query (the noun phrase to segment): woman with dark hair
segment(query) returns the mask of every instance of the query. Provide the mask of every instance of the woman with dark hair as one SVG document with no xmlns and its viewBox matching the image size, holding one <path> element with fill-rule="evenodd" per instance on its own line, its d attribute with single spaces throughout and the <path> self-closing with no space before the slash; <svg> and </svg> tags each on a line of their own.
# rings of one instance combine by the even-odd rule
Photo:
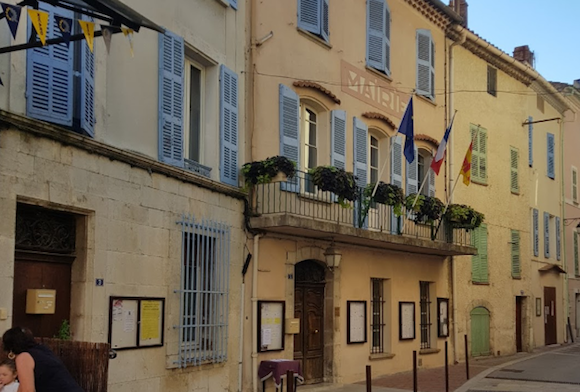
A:
<svg viewBox="0 0 580 392">
<path fill-rule="evenodd" d="M 36 343 L 32 334 L 29 329 L 21 327 L 13 327 L 4 333 L 2 338 L 3 348 L 8 353 L 8 357 L 15 360 L 18 378 L 20 383 L 19 392 L 84 392 L 78 384 L 72 377 L 62 362 L 46 346 Z"/>
</svg>

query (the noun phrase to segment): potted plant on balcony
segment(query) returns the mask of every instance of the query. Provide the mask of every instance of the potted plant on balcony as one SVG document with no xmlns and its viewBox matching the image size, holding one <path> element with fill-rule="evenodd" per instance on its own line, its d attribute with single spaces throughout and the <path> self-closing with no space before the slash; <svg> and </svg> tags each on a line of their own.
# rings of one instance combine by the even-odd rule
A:
<svg viewBox="0 0 580 392">
<path fill-rule="evenodd" d="M 484 214 L 478 212 L 469 206 L 461 204 L 450 204 L 446 212 L 444 217 L 447 222 L 449 222 L 452 227 L 457 228 L 474 229 L 478 227 L 483 223 L 484 219 Z"/>
<path fill-rule="evenodd" d="M 289 178 L 292 178 L 296 172 L 296 165 L 294 162 L 283 156 L 273 156 L 261 161 L 256 161 L 244 164 L 242 167 L 242 173 L 244 176 L 246 183 L 253 185 L 279 181 L 285 181 Z"/>
<path fill-rule="evenodd" d="M 375 202 L 393 207 L 393 211 L 397 217 L 398 216 L 402 215 L 402 207 L 405 199 L 403 190 L 399 186 L 392 184 L 388 184 L 381 181 L 378 184 L 374 197 L 371 197 L 376 184 L 370 184 L 365 188 L 364 195 L 371 202 Z"/>
<path fill-rule="evenodd" d="M 352 201 L 356 200 L 357 190 L 355 179 L 353 173 L 347 172 L 342 169 L 337 168 L 333 166 L 319 166 L 309 170 L 313 184 L 318 187 L 318 190 L 332 192 L 337 196 L 339 204 L 344 207 L 349 207 L 349 204 L 345 200 Z"/>
<path fill-rule="evenodd" d="M 432 197 L 423 195 L 410 194 L 405 200 L 406 209 L 413 212 L 413 220 L 417 223 L 432 223 L 437 220 L 440 219 L 444 208 L 444 203 L 436 197 Z M 413 205 L 414 201 L 416 205 Z"/>
</svg>

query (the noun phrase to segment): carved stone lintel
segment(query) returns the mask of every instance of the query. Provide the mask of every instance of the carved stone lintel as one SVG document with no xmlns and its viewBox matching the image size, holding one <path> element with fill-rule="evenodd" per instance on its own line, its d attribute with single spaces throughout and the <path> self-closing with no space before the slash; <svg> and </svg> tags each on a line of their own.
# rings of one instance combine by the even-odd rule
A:
<svg viewBox="0 0 580 392">
<path fill-rule="evenodd" d="M 75 250 L 75 219 L 73 215 L 61 212 L 48 210 L 43 208 L 18 204 L 16 220 L 16 249 L 23 250 L 32 250 L 45 252 L 64 253 L 73 253 Z"/>
</svg>

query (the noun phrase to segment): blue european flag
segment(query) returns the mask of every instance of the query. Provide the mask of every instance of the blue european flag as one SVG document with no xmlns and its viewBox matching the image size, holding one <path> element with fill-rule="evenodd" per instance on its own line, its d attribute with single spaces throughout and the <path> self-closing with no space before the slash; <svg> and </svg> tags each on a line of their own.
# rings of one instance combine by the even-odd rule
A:
<svg viewBox="0 0 580 392">
<path fill-rule="evenodd" d="M 399 127 L 398 132 L 406 136 L 405 140 L 404 153 L 406 160 L 410 163 L 414 162 L 415 157 L 414 150 L 415 152 L 414 143 L 414 130 L 413 107 L 413 101 L 412 96 L 407 106 Z"/>
</svg>

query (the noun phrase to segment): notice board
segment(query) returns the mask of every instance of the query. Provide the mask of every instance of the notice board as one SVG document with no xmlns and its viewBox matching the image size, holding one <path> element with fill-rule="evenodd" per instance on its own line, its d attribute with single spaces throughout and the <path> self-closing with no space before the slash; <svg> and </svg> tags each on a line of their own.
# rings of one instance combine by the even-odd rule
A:
<svg viewBox="0 0 580 392">
<path fill-rule="evenodd" d="M 165 298 L 137 297 L 116 297 L 110 296 L 109 321 L 109 341 L 111 348 L 117 350 L 162 346 L 164 337 L 164 310 Z"/>
</svg>

